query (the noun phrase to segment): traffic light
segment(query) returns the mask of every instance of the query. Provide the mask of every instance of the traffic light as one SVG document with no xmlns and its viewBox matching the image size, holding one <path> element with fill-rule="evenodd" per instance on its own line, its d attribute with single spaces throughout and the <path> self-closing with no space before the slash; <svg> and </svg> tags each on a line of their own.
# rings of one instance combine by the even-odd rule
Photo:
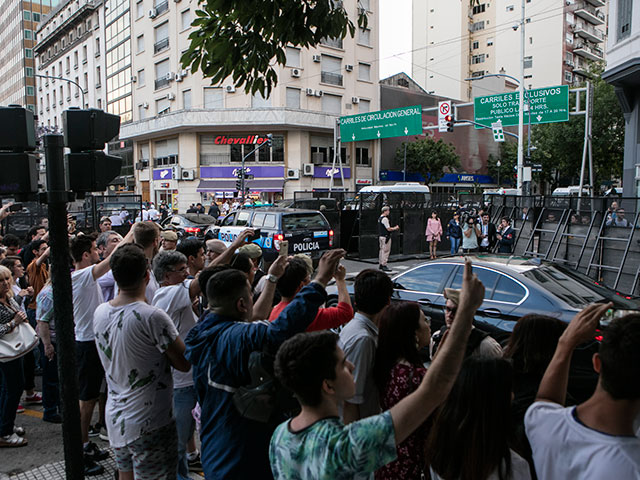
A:
<svg viewBox="0 0 640 480">
<path fill-rule="evenodd" d="M 454 123 L 452 115 L 446 115 L 445 118 L 446 122 L 447 132 L 453 132 L 454 130 Z"/>
<path fill-rule="evenodd" d="M 267 134 L 267 144 L 270 148 L 272 145 L 272 134 Z"/>
<path fill-rule="evenodd" d="M 106 190 L 110 182 L 120 174 L 122 163 L 121 157 L 106 154 L 103 150 L 106 143 L 119 135 L 120 117 L 97 109 L 85 109 L 71 108 L 63 112 L 64 145 L 72 151 L 66 157 L 68 165 L 69 185 L 72 191 L 82 194 L 86 192 L 102 191 Z"/>
<path fill-rule="evenodd" d="M 241 191 L 242 189 L 242 181 L 239 177 L 236 181 L 236 190 Z"/>
<path fill-rule="evenodd" d="M 16 195 L 18 199 L 25 195 L 38 193 L 38 156 L 27 152 L 33 152 L 36 148 L 34 116 L 32 111 L 17 105 L 10 105 L 6 107 L 0 107 L 0 124 L 4 125 L 0 131 L 0 182 L 0 194 L 7 195 Z"/>
</svg>

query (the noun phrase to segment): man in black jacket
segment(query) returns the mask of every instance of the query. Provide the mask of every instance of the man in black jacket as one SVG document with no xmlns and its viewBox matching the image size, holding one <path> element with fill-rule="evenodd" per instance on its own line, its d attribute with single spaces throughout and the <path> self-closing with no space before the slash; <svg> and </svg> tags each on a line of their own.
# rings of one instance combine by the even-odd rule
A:
<svg viewBox="0 0 640 480">
<path fill-rule="evenodd" d="M 496 226 L 490 222 L 489 214 L 487 212 L 483 212 L 481 216 L 481 221 L 480 225 L 481 235 L 479 239 L 479 248 L 480 252 L 490 252 L 493 248 L 496 242 Z"/>
<path fill-rule="evenodd" d="M 512 253 L 513 247 L 515 240 L 515 233 L 514 229 L 510 226 L 510 219 L 507 217 L 502 217 L 500 228 L 497 234 L 498 244 L 498 253 Z"/>
</svg>

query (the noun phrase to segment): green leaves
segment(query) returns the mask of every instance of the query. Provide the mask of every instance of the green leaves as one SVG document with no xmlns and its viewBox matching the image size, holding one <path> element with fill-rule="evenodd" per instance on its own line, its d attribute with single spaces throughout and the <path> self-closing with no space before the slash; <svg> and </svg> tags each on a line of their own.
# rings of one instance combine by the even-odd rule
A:
<svg viewBox="0 0 640 480">
<path fill-rule="evenodd" d="M 427 179 L 427 183 L 438 180 L 443 174 L 445 168 L 453 169 L 460 165 L 460 160 L 453 145 L 445 143 L 442 139 L 435 141 L 431 138 L 427 138 L 409 143 L 404 143 L 396 150 L 396 160 L 398 164 L 402 165 L 404 161 L 404 150 L 406 144 L 407 171 L 411 172 L 420 173 Z"/>
<path fill-rule="evenodd" d="M 189 35 L 190 45 L 181 58 L 183 68 L 190 67 L 192 72 L 201 71 L 205 78 L 210 78 L 212 84 L 218 84 L 229 77 L 237 89 L 243 87 L 249 95 L 258 92 L 266 98 L 278 82 L 275 65 L 286 65 L 286 45 L 304 48 L 316 47 L 324 37 L 341 38 L 355 34 L 355 27 L 341 3 L 330 0 L 200 0 L 201 9 L 196 11 L 196 18 L 192 24 L 196 29 Z M 363 29 L 367 24 L 366 11 L 358 14 L 358 25 Z"/>
</svg>

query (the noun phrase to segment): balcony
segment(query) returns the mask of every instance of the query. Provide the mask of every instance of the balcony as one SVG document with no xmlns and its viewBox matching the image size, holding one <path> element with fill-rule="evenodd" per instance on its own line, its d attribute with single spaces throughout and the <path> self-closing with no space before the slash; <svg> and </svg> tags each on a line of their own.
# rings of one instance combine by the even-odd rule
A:
<svg viewBox="0 0 640 480">
<path fill-rule="evenodd" d="M 596 29 L 590 25 L 584 22 L 577 22 L 573 29 L 574 34 L 594 43 L 599 43 L 605 41 L 604 34 L 602 31 Z"/>
<path fill-rule="evenodd" d="M 170 84 L 170 80 L 165 77 L 161 77 L 161 78 L 155 80 L 155 90 L 158 90 L 169 85 Z"/>
<path fill-rule="evenodd" d="M 169 48 L 169 39 L 168 37 L 161 40 L 160 40 L 154 44 L 154 54 L 156 54 L 168 48 Z"/>
<path fill-rule="evenodd" d="M 166 1 L 161 3 L 160 3 L 155 6 L 156 12 L 158 16 L 162 14 L 164 12 L 168 10 L 168 1 Z"/>
<path fill-rule="evenodd" d="M 321 71 L 321 82 L 324 83 L 333 85 L 342 86 L 343 84 L 343 75 L 335 73 Z"/>
<path fill-rule="evenodd" d="M 573 73 L 579 75 L 585 76 L 589 75 L 589 66 L 587 62 L 580 59 L 577 59 L 573 69 Z"/>
<path fill-rule="evenodd" d="M 587 2 L 596 7 L 604 7 L 606 4 L 605 0 L 587 0 Z"/>
<path fill-rule="evenodd" d="M 576 9 L 574 12 L 575 15 L 591 23 L 596 25 L 600 25 L 604 24 L 606 19 L 605 14 L 588 4 L 584 1 L 576 3 Z"/>
<path fill-rule="evenodd" d="M 585 43 L 579 42 L 574 48 L 573 53 L 581 56 L 589 60 L 594 61 L 600 61 L 604 59 L 604 52 L 598 47 L 591 47 Z"/>
</svg>

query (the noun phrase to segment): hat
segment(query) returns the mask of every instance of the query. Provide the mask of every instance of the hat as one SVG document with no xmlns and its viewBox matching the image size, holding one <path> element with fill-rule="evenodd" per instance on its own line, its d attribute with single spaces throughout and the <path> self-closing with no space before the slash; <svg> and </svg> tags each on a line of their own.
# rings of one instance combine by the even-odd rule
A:
<svg viewBox="0 0 640 480">
<path fill-rule="evenodd" d="M 106 221 L 112 222 L 111 221 L 111 220 L 109 216 L 102 216 L 100 219 L 100 223 L 102 223 Z"/>
<path fill-rule="evenodd" d="M 312 275 L 314 270 L 313 268 L 313 264 L 312 260 L 310 256 L 304 253 L 299 253 L 294 255 L 294 258 L 298 258 L 304 261 L 306 266 L 310 276 L 311 275 Z"/>
<path fill-rule="evenodd" d="M 164 240 L 177 242 L 178 238 L 177 232 L 169 230 L 168 230 L 161 232 L 161 236 Z"/>
<path fill-rule="evenodd" d="M 238 252 L 246 254 L 249 258 L 254 259 L 260 258 L 262 255 L 262 249 L 257 244 L 253 243 L 248 244 L 244 245 L 238 249 Z"/>
<path fill-rule="evenodd" d="M 446 299 L 450 300 L 457 305 L 459 305 L 460 297 L 461 290 L 449 288 L 445 288 L 444 295 Z"/>
<path fill-rule="evenodd" d="M 227 248 L 227 247 L 223 241 L 216 239 L 211 239 L 206 242 L 207 249 L 212 251 L 218 254 L 222 254 Z"/>
</svg>

